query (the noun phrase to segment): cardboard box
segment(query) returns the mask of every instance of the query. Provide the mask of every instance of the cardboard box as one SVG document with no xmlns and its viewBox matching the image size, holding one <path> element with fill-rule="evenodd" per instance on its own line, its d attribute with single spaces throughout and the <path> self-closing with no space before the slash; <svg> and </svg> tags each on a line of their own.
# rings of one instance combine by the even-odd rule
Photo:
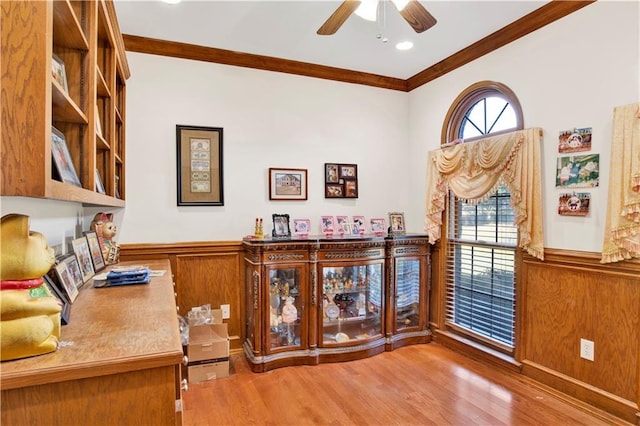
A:
<svg viewBox="0 0 640 426">
<path fill-rule="evenodd" d="M 187 347 L 187 356 L 190 363 L 196 361 L 220 359 L 229 357 L 229 341 L 227 323 L 221 324 L 206 324 L 189 327 L 189 341 Z"/>
<path fill-rule="evenodd" d="M 188 383 L 197 383 L 227 377 L 229 376 L 229 361 L 228 358 L 224 361 L 218 360 L 217 361 L 191 365 L 187 366 Z"/>
</svg>

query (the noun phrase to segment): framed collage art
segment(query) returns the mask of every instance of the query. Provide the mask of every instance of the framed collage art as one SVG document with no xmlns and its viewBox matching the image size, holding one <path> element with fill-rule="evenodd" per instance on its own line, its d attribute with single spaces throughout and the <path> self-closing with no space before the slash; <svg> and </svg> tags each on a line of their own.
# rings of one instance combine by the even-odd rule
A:
<svg viewBox="0 0 640 426">
<path fill-rule="evenodd" d="M 358 193 L 357 164 L 325 163 L 324 167 L 325 183 L 325 198 L 358 198 Z"/>
</svg>

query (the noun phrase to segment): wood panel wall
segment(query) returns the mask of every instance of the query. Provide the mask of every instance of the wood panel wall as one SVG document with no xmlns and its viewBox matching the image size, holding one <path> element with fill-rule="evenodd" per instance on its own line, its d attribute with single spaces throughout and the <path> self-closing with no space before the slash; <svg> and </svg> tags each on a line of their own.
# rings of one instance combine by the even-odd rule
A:
<svg viewBox="0 0 640 426">
<path fill-rule="evenodd" d="M 574 397 L 605 409 L 633 423 L 639 423 L 640 389 L 640 262 L 623 262 L 611 265 L 599 264 L 600 254 L 568 252 L 546 250 L 544 263 L 531 257 L 525 257 L 522 270 L 524 285 L 520 300 L 523 308 L 521 361 L 524 374 Z M 594 362 L 580 358 L 580 338 L 594 341 Z"/>
<path fill-rule="evenodd" d="M 521 373 L 525 376 L 560 393 L 603 409 L 631 423 L 640 425 L 640 262 L 622 262 L 612 265 L 600 265 L 599 254 L 546 249 L 543 262 L 525 254 L 518 266 L 519 283 L 518 306 L 518 347 L 513 358 L 497 352 L 486 350 L 470 340 L 454 336 L 444 327 L 444 263 L 440 244 L 432 246 L 432 279 L 430 291 L 430 323 L 435 340 L 473 358 Z M 170 258 L 182 313 L 191 307 L 209 303 L 214 307 L 227 302 L 231 305 L 231 318 L 228 322 L 232 352 L 240 353 L 244 335 L 245 301 L 243 251 L 242 244 L 238 242 L 187 243 L 146 245 L 121 245 L 121 260 L 145 260 L 157 258 Z M 581 337 L 595 342 L 595 361 L 580 359 L 579 353 Z"/>
<path fill-rule="evenodd" d="M 164 244 L 122 244 L 120 259 L 144 262 L 149 259 L 168 258 L 171 263 L 180 315 L 185 315 L 192 307 L 210 304 L 215 310 L 222 304 L 230 304 L 230 319 L 226 320 L 230 338 L 230 348 L 232 353 L 240 352 L 245 338 L 245 319 L 244 264 L 242 243 L 238 242 L 203 242 Z"/>
</svg>

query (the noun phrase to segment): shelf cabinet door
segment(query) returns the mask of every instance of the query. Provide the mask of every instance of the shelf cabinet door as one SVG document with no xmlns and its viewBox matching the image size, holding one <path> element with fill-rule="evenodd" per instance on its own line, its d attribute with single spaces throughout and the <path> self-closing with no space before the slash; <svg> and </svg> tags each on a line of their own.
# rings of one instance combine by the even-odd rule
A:
<svg viewBox="0 0 640 426">
<path fill-rule="evenodd" d="M 268 328 L 265 334 L 267 339 L 266 344 L 267 353 L 271 353 L 306 348 L 307 344 L 307 337 L 305 307 L 307 280 L 307 265 L 281 265 L 265 267 L 266 271 L 265 276 L 268 281 L 268 292 L 265 296 L 265 302 L 267 306 L 264 312 L 269 312 L 269 317 L 265 324 Z"/>
<path fill-rule="evenodd" d="M 418 258 L 399 258 L 395 260 L 395 303 L 393 316 L 395 320 L 394 328 L 394 332 L 400 332 L 419 328 L 423 325 L 424 321 L 421 314 L 423 311 L 422 304 L 424 287 L 422 284 L 422 274 L 425 273 L 422 259 Z"/>
<path fill-rule="evenodd" d="M 383 283 L 384 279 L 384 261 L 380 261 L 345 264 L 321 264 L 319 268 L 322 299 L 319 346 L 324 347 L 347 344 L 356 344 L 381 337 L 383 332 L 382 316 L 384 311 Z"/>
</svg>

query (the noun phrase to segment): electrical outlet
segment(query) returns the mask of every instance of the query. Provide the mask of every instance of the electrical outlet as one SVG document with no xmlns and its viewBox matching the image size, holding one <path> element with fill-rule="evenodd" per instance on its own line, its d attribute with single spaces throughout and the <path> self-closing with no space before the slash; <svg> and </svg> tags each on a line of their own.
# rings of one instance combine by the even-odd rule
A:
<svg viewBox="0 0 640 426">
<path fill-rule="evenodd" d="M 580 339 L 580 357 L 587 360 L 594 361 L 594 342 L 589 340 L 584 339 Z"/>
<path fill-rule="evenodd" d="M 222 312 L 222 319 L 230 319 L 230 305 L 228 304 L 223 304 L 225 305 L 220 305 L 220 308 Z"/>
</svg>

